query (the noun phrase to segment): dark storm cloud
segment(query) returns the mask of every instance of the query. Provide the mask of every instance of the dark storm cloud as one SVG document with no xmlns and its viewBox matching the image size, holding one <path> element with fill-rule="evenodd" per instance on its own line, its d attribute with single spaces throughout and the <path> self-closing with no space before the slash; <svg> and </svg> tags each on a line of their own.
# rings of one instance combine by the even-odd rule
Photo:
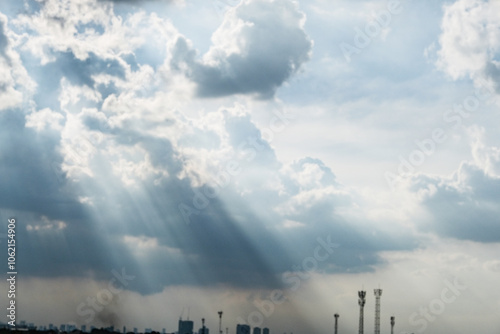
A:
<svg viewBox="0 0 500 334">
<path fill-rule="evenodd" d="M 57 172 L 63 158 L 56 151 L 60 138 L 59 132 L 48 131 L 44 134 L 37 134 L 33 129 L 25 128 L 25 121 L 24 114 L 20 109 L 16 110 L 6 110 L 0 114 L 0 161 L 0 173 L 2 177 L 0 181 L 0 205 L 4 208 L 50 215 L 57 214 L 59 218 L 73 217 L 82 215 L 81 209 L 70 193 L 64 194 L 66 190 L 59 181 Z"/>
<path fill-rule="evenodd" d="M 201 97 L 217 97 L 238 94 L 254 94 L 262 98 L 271 98 L 277 89 L 295 73 L 299 70 L 302 64 L 309 59 L 312 46 L 312 42 L 302 28 L 303 15 L 292 2 L 283 0 L 271 2 L 263 0 L 244 3 L 236 9 L 235 16 L 230 18 L 231 22 L 226 22 L 227 26 L 219 31 L 224 39 L 232 39 L 231 42 L 240 47 L 240 52 L 232 52 L 214 44 L 211 57 L 214 64 L 207 64 L 196 59 L 196 52 L 191 48 L 183 37 L 179 37 L 176 43 L 172 54 L 171 65 L 173 69 L 184 71 L 187 77 L 197 84 L 197 94 Z M 238 19 L 246 23 L 237 36 L 232 30 L 241 29 L 235 26 Z"/>
<path fill-rule="evenodd" d="M 417 192 L 425 192 L 422 203 L 432 215 L 430 220 L 420 227 L 427 231 L 432 231 L 441 236 L 480 242 L 500 242 L 500 210 L 498 204 L 500 200 L 500 180 L 485 173 L 485 171 L 473 164 L 463 163 L 452 179 L 436 178 L 425 176 L 419 176 L 413 180 L 412 191 Z"/>
<path fill-rule="evenodd" d="M 112 172 L 112 166 L 104 159 L 95 159 L 91 162 L 93 169 L 97 171 L 95 177 L 82 180 L 86 190 L 82 192 L 63 176 L 62 182 L 51 166 L 61 164 L 62 158 L 56 149 L 60 139 L 57 132 L 45 131 L 39 133 L 24 127 L 24 115 L 17 110 L 2 114 L 1 170 L 2 174 L 0 198 L 3 208 L 24 213 L 17 217 L 23 224 L 19 231 L 19 239 L 27 241 L 19 255 L 24 275 L 37 277 L 86 276 L 90 271 L 96 279 L 106 279 L 112 269 L 127 268 L 127 272 L 137 276 L 129 288 L 145 293 L 160 291 L 165 286 L 175 284 L 210 285 L 222 283 L 239 286 L 279 286 L 275 277 L 281 261 L 287 256 L 273 245 L 273 253 L 264 256 L 248 235 L 228 214 L 221 201 L 213 200 L 206 212 L 194 218 L 192 225 L 186 225 L 178 211 L 178 202 L 190 203 L 200 189 L 192 188 L 188 180 L 180 180 L 173 175 L 155 186 L 151 179 L 144 183 L 144 196 L 129 193 Z M 137 135 L 133 144 L 125 139 L 116 141 L 122 145 L 139 145 L 147 151 L 153 164 L 165 168 L 174 175 L 179 169 L 180 163 L 168 141 L 145 135 Z M 139 264 L 122 241 L 125 235 L 156 237 L 161 245 L 180 250 L 180 254 L 169 257 L 160 252 L 154 253 Z M 264 234 L 263 224 L 255 224 L 255 230 L 263 234 L 261 241 L 271 246 L 274 238 Z M 88 193 L 97 202 L 93 207 L 80 203 L 77 198 Z M 63 221 L 66 225 L 62 230 L 43 221 Z M 129 137 L 129 132 L 114 132 L 115 137 Z"/>
<path fill-rule="evenodd" d="M 63 160 L 58 150 L 60 136 L 57 131 L 48 130 L 40 132 L 25 127 L 24 113 L 20 110 L 8 110 L 0 113 L 0 186 L 0 205 L 4 214 L 10 212 L 19 222 L 16 233 L 18 240 L 22 245 L 18 251 L 19 268 L 28 276 L 56 277 L 61 276 L 83 276 L 86 270 L 94 269 L 99 273 L 107 272 L 112 265 L 111 258 L 101 255 L 109 252 L 104 245 L 103 236 L 93 225 L 91 211 L 79 202 L 77 189 L 65 179 L 65 174 L 59 169 Z M 56 224 L 46 222 L 63 222 L 67 226 L 59 230 Z M 34 230 L 29 232 L 28 225 Z"/>
</svg>

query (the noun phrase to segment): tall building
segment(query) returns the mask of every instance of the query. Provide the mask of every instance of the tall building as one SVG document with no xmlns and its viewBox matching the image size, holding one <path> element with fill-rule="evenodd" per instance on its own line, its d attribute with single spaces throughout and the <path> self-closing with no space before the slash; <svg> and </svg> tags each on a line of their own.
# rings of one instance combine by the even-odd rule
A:
<svg viewBox="0 0 500 334">
<path fill-rule="evenodd" d="M 193 321 L 187 320 L 183 321 L 182 319 L 179 319 L 178 326 L 178 334 L 193 334 Z"/>
<path fill-rule="evenodd" d="M 261 334 L 261 328 L 258 327 L 254 327 L 253 330 L 253 334 Z"/>
<path fill-rule="evenodd" d="M 238 324 L 236 330 L 236 334 L 250 334 L 250 326 L 248 325 L 244 325 Z"/>
</svg>

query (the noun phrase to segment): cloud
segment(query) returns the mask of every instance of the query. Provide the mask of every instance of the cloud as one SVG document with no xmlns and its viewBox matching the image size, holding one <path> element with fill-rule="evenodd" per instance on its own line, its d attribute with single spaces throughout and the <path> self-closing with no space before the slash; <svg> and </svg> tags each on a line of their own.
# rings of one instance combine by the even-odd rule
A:
<svg viewBox="0 0 500 334">
<path fill-rule="evenodd" d="M 125 79 L 125 69 L 123 64 L 116 59 L 106 59 L 99 57 L 93 53 L 89 53 L 85 59 L 81 60 L 76 57 L 72 52 L 64 52 L 53 56 L 56 56 L 56 60 L 44 66 L 44 72 L 51 73 L 54 78 L 55 84 L 59 86 L 60 80 L 57 78 L 64 77 L 71 83 L 75 85 L 86 85 L 90 87 L 94 87 L 95 81 L 92 77 L 98 74 L 105 74 L 116 77 L 121 79 Z"/>
<path fill-rule="evenodd" d="M 441 26 L 442 31 L 439 41 L 440 48 L 437 53 L 438 57 L 437 66 L 454 79 L 468 77 L 476 81 L 481 79 L 495 82 L 496 89 L 500 92 L 500 65 L 498 58 L 500 54 L 500 23 L 498 14 L 500 9 L 500 5 L 497 1 L 474 0 L 460 0 L 444 7 L 444 14 Z"/>
<path fill-rule="evenodd" d="M 315 249 L 318 237 L 332 236 L 331 240 L 342 245 L 333 256 L 319 265 L 317 271 L 340 272 L 359 272 L 370 271 L 383 260 L 377 255 L 378 251 L 412 247 L 410 242 L 403 246 L 381 234 L 374 236 L 362 231 L 361 225 L 348 223 L 339 208 L 351 207 L 354 197 L 338 183 L 332 171 L 320 160 L 309 158 L 302 159 L 278 170 L 281 165 L 272 148 L 262 137 L 260 130 L 248 115 L 222 110 L 217 117 L 222 117 L 222 126 L 211 128 L 221 140 L 220 146 L 213 149 L 223 163 L 227 149 L 234 150 L 233 157 L 238 157 L 240 141 L 255 136 L 261 150 L 254 150 L 256 165 L 233 177 L 215 198 L 208 196 L 206 182 L 196 184 L 182 173 L 187 160 L 174 137 L 167 137 L 164 131 L 158 132 L 148 124 L 146 111 L 157 97 L 144 100 L 134 112 L 146 116 L 145 122 L 113 122 L 112 126 L 101 125 L 112 117 L 108 110 L 82 109 L 77 118 L 68 113 L 65 118 L 45 108 L 28 116 L 25 125 L 20 119 L 16 132 L 24 137 L 24 145 L 34 145 L 35 141 L 46 149 L 27 154 L 36 161 L 17 171 L 4 182 L 31 174 L 42 184 L 21 185 L 23 190 L 13 201 L 30 205 L 16 209 L 33 213 L 23 219 L 30 228 L 19 235 L 31 241 L 20 256 L 30 266 L 22 269 L 27 277 L 63 277 L 71 276 L 105 278 L 111 268 L 124 268 L 137 277 L 128 288 L 148 295 L 171 285 L 205 286 L 225 285 L 240 288 L 284 288 L 281 275 L 290 271 Z M 78 148 L 78 140 L 97 131 L 101 136 L 81 162 L 87 173 L 73 171 L 74 162 L 67 160 L 68 150 Z M 191 224 L 186 224 L 178 207 L 181 203 L 190 205 L 200 212 L 191 216 Z M 209 202 L 205 207 L 194 207 L 193 199 L 203 197 Z M 196 128 L 196 122 L 185 122 L 179 116 L 176 123 Z M 50 196 L 29 197 L 28 194 L 50 191 Z M 298 226 L 285 227 L 287 219 L 299 222 Z M 49 167 L 63 167 L 59 176 Z M 15 157 L 13 146 L 3 152 Z M 203 148 L 194 148 L 198 155 L 206 154 Z M 254 165 L 244 165 L 247 154 L 240 159 L 243 168 Z M 69 131 L 73 132 L 72 142 L 67 142 Z M 58 259 L 46 265 L 47 258 Z M 196 172 L 202 174 L 207 172 L 197 167 Z M 12 189 L 11 185 L 5 183 L 3 189 Z M 269 180 L 270 186 L 260 187 Z M 13 208 L 10 202 L 5 202 L 9 208 Z"/>
<path fill-rule="evenodd" d="M 8 41 L 5 30 L 6 20 L 5 16 L 1 15 L 0 16 L 0 55 L 4 57 L 5 58 L 7 57 L 6 50 L 9 42 Z"/>
<path fill-rule="evenodd" d="M 34 128 L 37 132 L 41 132 L 47 128 L 51 128 L 61 130 L 61 122 L 65 118 L 61 114 L 51 111 L 48 107 L 39 111 L 30 114 L 26 116 L 26 124 L 25 124 L 27 128 Z"/>
<path fill-rule="evenodd" d="M 0 12 L 0 111 L 18 107 L 22 102 L 24 93 L 30 94 L 36 85 L 31 79 L 23 65 L 18 53 L 13 48 L 9 35 L 13 33 L 9 30 L 7 17 Z"/>
<path fill-rule="evenodd" d="M 480 242 L 500 242 L 500 210 L 498 204 L 500 197 L 498 190 L 500 186 L 500 149 L 496 147 L 488 147 L 484 145 L 481 131 L 476 128 L 471 134 L 473 139 L 472 148 L 474 160 L 462 162 L 459 168 L 449 177 L 444 177 L 420 175 L 413 178 L 411 188 L 418 198 L 420 202 L 431 216 L 419 226 L 426 231 L 431 231 L 441 236 Z"/>
<path fill-rule="evenodd" d="M 134 3 L 139 4 L 146 2 L 152 2 L 150 1 L 157 2 L 169 3 L 173 3 L 177 2 L 181 3 L 185 0 L 97 0 L 100 1 L 107 1 L 117 3 L 123 3 L 130 4 Z"/>
<path fill-rule="evenodd" d="M 309 59 L 312 43 L 303 30 L 304 16 L 292 1 L 248 1 L 228 12 L 223 24 L 213 36 L 213 45 L 202 59 L 197 59 L 194 49 L 163 19 L 140 12 L 121 18 L 116 15 L 111 4 L 80 0 L 64 8 L 61 2 L 49 0 L 31 15 L 23 14 L 12 20 L 19 31 L 30 31 L 29 38 L 19 40 L 16 50 L 22 53 L 27 68 L 39 86 L 24 97 L 30 107 L 26 110 L 10 109 L 4 115 L 0 152 L 11 165 L 0 164 L 2 174 L 0 198 L 6 209 L 13 210 L 31 228 L 20 231 L 19 237 L 31 241 L 18 255 L 24 264 L 23 273 L 28 277 L 80 277 L 104 279 L 111 269 L 124 267 L 137 278 L 128 288 L 144 295 L 160 291 L 167 286 L 230 286 L 240 288 L 276 288 L 284 285 L 280 275 L 291 271 L 315 250 L 318 237 L 332 235 L 332 240 L 343 245 L 336 255 L 318 266 L 317 271 L 342 272 L 370 271 L 382 262 L 379 251 L 414 247 L 413 243 L 394 240 L 373 228 L 363 229 L 372 222 L 364 217 L 351 221 L 345 212 L 356 209 L 357 194 L 342 185 L 324 162 L 314 158 L 302 158 L 287 164 L 278 158 L 269 135 L 279 124 L 264 129 L 253 117 L 252 107 L 246 104 L 211 108 L 188 103 L 175 90 L 178 82 L 137 53 L 146 44 L 156 54 L 172 52 L 169 62 L 195 83 L 199 96 L 211 97 L 245 93 L 267 99 Z M 217 174 L 236 162 L 239 168 L 232 168 L 225 181 Z M 192 210 L 188 224 L 179 208 L 182 203 Z M 158 36 L 159 43 L 146 43 L 152 36 Z M 168 49 L 166 39 L 176 44 Z M 87 11 L 77 11 L 78 4 Z M 220 182 L 214 190 L 214 179 Z"/>
<path fill-rule="evenodd" d="M 112 59 L 119 55 L 131 55 L 138 48 L 147 44 L 164 43 L 175 30 L 170 23 L 161 19 L 155 14 L 147 14 L 143 11 L 131 10 L 130 14 L 123 18 L 115 14 L 113 1 L 77 0 L 67 4 L 57 0 L 49 0 L 44 2 L 39 9 L 30 13 L 18 15 L 12 23 L 20 29 L 30 30 L 30 37 L 24 41 L 22 49 L 28 51 L 44 65 L 55 60 L 59 53 L 72 53 L 77 60 L 86 61 L 91 53 L 103 59 Z M 150 41 L 154 35 L 154 42 Z M 75 15 L 76 11 L 80 15 Z"/>
<path fill-rule="evenodd" d="M 174 70 L 182 71 L 190 80 L 196 84 L 196 94 L 201 97 L 217 97 L 238 94 L 256 95 L 260 98 L 269 98 L 273 96 L 278 87 L 284 84 L 310 58 L 312 43 L 304 30 L 305 15 L 299 11 L 296 4 L 287 0 L 257 0 L 244 2 L 233 10 L 228 11 L 221 26 L 212 36 L 212 45 L 209 51 L 200 59 L 196 59 L 196 52 L 184 37 L 179 36 L 172 50 L 170 65 Z"/>
<path fill-rule="evenodd" d="M 443 236 L 482 242 L 496 242 L 500 240 L 498 215 L 496 190 L 499 185 L 499 156 L 497 147 L 486 147 L 480 130 L 474 127 L 471 133 L 473 161 L 463 161 L 451 177 L 442 177 L 423 175 L 414 178 L 412 188 L 431 215 L 430 219 L 421 227 Z M 493 86 L 500 94 L 500 42 L 499 3 L 495 1 L 476 0 L 472 1 L 460 0 L 444 6 L 444 14 L 441 24 L 441 31 L 436 66 L 455 80 L 466 78 L 472 79 L 475 85 L 483 90 Z"/>
</svg>

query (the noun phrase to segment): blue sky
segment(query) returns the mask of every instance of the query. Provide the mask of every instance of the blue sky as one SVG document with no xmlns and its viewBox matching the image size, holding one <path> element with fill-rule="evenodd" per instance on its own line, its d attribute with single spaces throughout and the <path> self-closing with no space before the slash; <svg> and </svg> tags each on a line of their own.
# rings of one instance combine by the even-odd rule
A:
<svg viewBox="0 0 500 334">
<path fill-rule="evenodd" d="M 357 330 L 357 290 L 368 289 L 365 328 L 373 328 L 374 288 L 382 287 L 382 331 L 388 331 L 390 315 L 396 316 L 396 332 L 499 332 L 500 296 L 495 286 L 500 272 L 499 247 L 500 146 L 497 128 L 500 85 L 500 33 L 498 3 L 491 1 L 413 1 L 167 0 L 147 1 L 48 0 L 1 3 L 0 8 L 0 208 L 5 227 L 10 216 L 17 219 L 20 318 L 41 324 L 66 323 L 176 329 L 176 320 L 188 307 L 197 327 L 204 316 L 210 329 L 217 329 L 217 310 L 224 310 L 223 325 L 233 331 L 239 321 L 277 331 L 300 333 L 331 330 L 334 312 L 340 313 L 340 330 Z"/>
</svg>

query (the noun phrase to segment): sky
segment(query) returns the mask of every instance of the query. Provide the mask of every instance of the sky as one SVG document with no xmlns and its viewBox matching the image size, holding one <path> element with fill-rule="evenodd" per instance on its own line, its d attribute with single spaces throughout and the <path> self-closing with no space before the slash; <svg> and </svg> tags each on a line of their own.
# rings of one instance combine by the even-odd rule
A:
<svg viewBox="0 0 500 334">
<path fill-rule="evenodd" d="M 6 239 L 8 219 L 16 219 L 17 319 L 43 325 L 66 324 L 176 330 L 179 317 L 192 319 L 197 330 L 203 317 L 212 333 L 218 332 L 218 310 L 223 310 L 222 325 L 234 334 L 237 323 L 270 328 L 272 333 L 332 333 L 335 313 L 339 314 L 339 333 L 358 331 L 358 290 L 366 290 L 365 332 L 374 330 L 375 289 L 381 288 L 381 333 L 390 331 L 390 316 L 395 316 L 395 333 L 498 333 L 500 329 L 500 131 L 500 1 L 472 0 L 26 0 L 0 2 L 0 176 L 1 262 L 7 264 Z M 0 298 L 0 307 L 7 308 L 7 298 Z M 9 289 L 4 280 L 2 296 Z"/>
</svg>

